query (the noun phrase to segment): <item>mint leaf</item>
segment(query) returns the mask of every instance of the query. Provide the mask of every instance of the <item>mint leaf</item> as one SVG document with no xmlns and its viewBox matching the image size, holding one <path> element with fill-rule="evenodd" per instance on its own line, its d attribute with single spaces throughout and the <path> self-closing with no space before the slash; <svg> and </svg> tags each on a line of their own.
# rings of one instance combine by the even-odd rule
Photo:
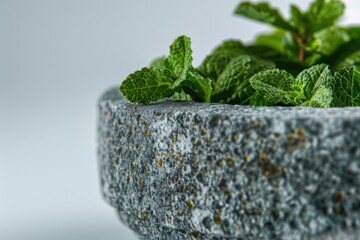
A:
<svg viewBox="0 0 360 240">
<path fill-rule="evenodd" d="M 208 56 L 205 59 L 200 66 L 199 69 L 205 73 L 210 77 L 216 81 L 218 77 L 224 70 L 230 61 L 234 58 L 241 55 L 245 54 L 244 46 L 241 42 L 234 40 L 227 40 L 213 50 L 213 52 Z"/>
<path fill-rule="evenodd" d="M 246 54 L 250 56 L 255 57 L 259 59 L 274 61 L 281 59 L 283 57 L 281 53 L 276 50 L 272 48 L 267 46 L 255 45 L 251 45 L 246 47 Z"/>
<path fill-rule="evenodd" d="M 337 67 L 337 69 L 340 69 L 344 67 L 351 67 L 355 66 L 359 68 L 360 66 L 360 50 L 355 52 L 343 60 Z"/>
<path fill-rule="evenodd" d="M 186 36 L 179 36 L 170 47 L 170 54 L 168 58 L 166 58 L 164 62 L 165 68 L 171 72 L 174 78 L 185 78 L 185 76 L 189 68 L 192 67 L 192 63 L 193 57 L 192 59 L 191 40 Z"/>
<path fill-rule="evenodd" d="M 241 52 L 245 46 L 239 41 L 238 40 L 230 39 L 229 40 L 225 40 L 223 43 L 216 47 L 213 53 L 224 52 L 228 52 L 239 51 Z"/>
<path fill-rule="evenodd" d="M 284 39 L 285 31 L 281 30 L 277 30 L 269 34 L 266 34 L 258 35 L 256 39 L 256 44 L 260 45 L 261 46 L 269 47 L 273 49 L 282 54 L 285 54 L 285 50 Z"/>
<path fill-rule="evenodd" d="M 193 99 L 203 102 L 210 102 L 211 98 L 212 90 L 212 84 L 210 79 L 201 75 L 195 68 L 190 68 L 186 75 L 186 79 L 179 79 L 174 83 L 173 87 L 174 89 L 179 88 L 183 89 L 183 91 L 193 97 Z"/>
<path fill-rule="evenodd" d="M 332 53 L 340 46 L 350 40 L 350 38 L 345 29 L 338 27 L 330 27 L 316 33 L 314 36 L 318 46 L 317 45 L 317 50 L 321 53 L 326 55 L 330 55 Z"/>
<path fill-rule="evenodd" d="M 295 32 L 297 30 L 287 22 L 282 16 L 278 10 L 271 7 L 268 3 L 263 2 L 259 3 L 243 2 L 236 8 L 235 14 L 241 15 L 247 17 L 251 19 L 270 24 L 274 26 L 291 32 Z"/>
<path fill-rule="evenodd" d="M 350 68 L 343 68 L 338 72 L 335 73 L 333 90 L 334 92 L 334 100 L 333 104 L 335 107 L 356 106 L 360 106 L 360 69 L 356 67 L 352 67 Z"/>
<path fill-rule="evenodd" d="M 328 56 L 324 56 L 324 57 L 318 60 L 318 63 L 327 63 L 332 69 L 336 70 L 340 68 L 342 66 L 343 62 L 352 57 L 354 53 L 360 51 L 360 39 L 353 39 L 341 45 L 332 53 Z"/>
<path fill-rule="evenodd" d="M 165 61 L 165 57 L 159 57 L 155 59 L 150 63 L 149 67 L 151 68 L 164 69 L 165 66 L 164 61 Z"/>
<path fill-rule="evenodd" d="M 165 76 L 161 70 L 153 68 L 144 68 L 129 75 L 120 86 L 120 90 L 129 101 L 136 103 L 148 103 L 170 97 L 174 94 L 174 90 L 171 88 L 174 82 L 173 80 Z"/>
<path fill-rule="evenodd" d="M 360 27 L 356 26 L 353 26 L 345 28 L 342 29 L 346 31 L 348 37 L 350 38 L 351 42 L 350 44 L 344 44 L 344 46 L 341 46 L 337 48 L 340 50 L 333 54 L 333 58 L 329 58 L 331 59 L 335 59 L 337 60 L 334 65 L 335 65 L 334 69 L 340 69 L 344 67 L 350 67 L 355 66 L 360 67 L 360 48 L 358 44 L 360 43 L 359 38 L 360 40 Z M 336 54 L 338 54 L 340 53 L 343 55 L 340 55 L 341 59 L 339 60 L 336 59 Z"/>
<path fill-rule="evenodd" d="M 301 70 L 304 68 L 298 62 L 298 45 L 295 41 L 291 33 L 283 30 L 277 30 L 269 34 L 259 35 L 256 41 L 256 45 L 251 45 L 246 47 L 246 50 L 249 55 L 254 56 L 259 58 L 274 61 L 280 69 L 284 69 L 288 70 L 293 67 L 287 65 L 299 65 L 294 67 Z M 297 74 L 300 71 L 291 71 Z"/>
<path fill-rule="evenodd" d="M 319 64 L 307 69 L 306 69 L 299 74 L 295 80 L 294 85 L 294 90 L 303 94 L 306 99 L 310 100 L 316 93 L 318 89 L 322 87 L 326 87 L 330 88 L 333 78 L 332 80 L 332 75 L 330 70 L 326 64 Z"/>
<path fill-rule="evenodd" d="M 345 29 L 347 33 L 351 39 L 359 39 L 360 37 L 360 27 L 356 26 L 350 26 L 352 27 L 348 27 Z"/>
<path fill-rule="evenodd" d="M 295 27 L 297 29 L 297 33 L 299 36 L 303 36 L 305 33 L 305 28 L 304 13 L 295 5 L 290 5 L 291 18 L 290 19 L 291 25 Z"/>
<path fill-rule="evenodd" d="M 331 26 L 344 14 L 345 6 L 340 0 L 315 0 L 310 6 L 308 10 L 305 14 L 307 35 L 310 35 L 321 30 Z"/>
<path fill-rule="evenodd" d="M 272 69 L 274 70 L 269 70 L 261 72 L 253 76 L 250 81 L 251 84 L 254 89 L 269 102 L 274 103 L 293 104 L 295 105 L 299 103 L 295 101 L 298 94 L 293 91 L 293 85 L 295 81 L 294 77 L 286 71 L 277 69 Z"/>
<path fill-rule="evenodd" d="M 320 86 L 315 92 L 311 99 L 301 104 L 301 106 L 313 107 L 322 108 L 326 108 L 330 107 L 333 97 L 333 92 L 331 89 L 331 88 L 324 86 Z"/>
<path fill-rule="evenodd" d="M 216 102 L 228 103 L 243 104 L 248 104 L 251 98 L 255 91 L 251 86 L 249 81 L 252 76 L 262 70 L 274 68 L 275 66 L 271 63 L 267 61 L 260 60 L 251 57 L 247 55 L 243 55 L 238 57 L 231 60 L 219 77 L 215 86 L 213 93 L 212 100 Z"/>
</svg>

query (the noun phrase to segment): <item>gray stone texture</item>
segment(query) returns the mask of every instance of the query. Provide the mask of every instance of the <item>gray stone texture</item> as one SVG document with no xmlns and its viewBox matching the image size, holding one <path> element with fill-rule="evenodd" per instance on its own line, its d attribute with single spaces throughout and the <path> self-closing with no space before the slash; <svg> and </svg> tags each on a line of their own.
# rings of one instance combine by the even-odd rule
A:
<svg viewBox="0 0 360 240">
<path fill-rule="evenodd" d="M 106 201 L 117 210 L 121 220 L 142 239 L 360 239 L 360 108 L 324 109 L 289 107 L 253 107 L 233 105 L 177 102 L 165 101 L 148 105 L 138 105 L 126 102 L 117 89 L 110 89 L 99 100 L 98 151 L 102 193 Z"/>
</svg>

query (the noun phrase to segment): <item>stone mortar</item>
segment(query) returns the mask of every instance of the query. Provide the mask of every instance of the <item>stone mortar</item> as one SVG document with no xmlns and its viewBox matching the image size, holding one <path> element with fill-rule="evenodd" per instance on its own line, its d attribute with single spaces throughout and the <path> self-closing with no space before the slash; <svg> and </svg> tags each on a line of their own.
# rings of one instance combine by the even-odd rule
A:
<svg viewBox="0 0 360 240">
<path fill-rule="evenodd" d="M 106 92 L 99 100 L 98 153 L 102 193 L 106 201 L 116 209 L 122 221 L 142 239 L 355 239 L 360 239 L 360 108 L 341 108 L 323 109 L 288 107 L 255 107 L 219 104 L 192 103 L 165 101 L 144 106 L 126 102 L 117 89 L 113 88 Z"/>
</svg>

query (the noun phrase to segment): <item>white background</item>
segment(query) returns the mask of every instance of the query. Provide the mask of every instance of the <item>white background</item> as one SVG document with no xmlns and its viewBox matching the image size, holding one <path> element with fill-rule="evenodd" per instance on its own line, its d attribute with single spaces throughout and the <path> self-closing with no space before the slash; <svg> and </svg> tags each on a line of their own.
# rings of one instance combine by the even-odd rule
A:
<svg viewBox="0 0 360 240">
<path fill-rule="evenodd" d="M 228 38 L 239 38 L 247 42 L 254 38 L 255 33 L 269 29 L 268 27 L 233 16 L 233 10 L 240 1 L 228 0 L 60 0 L 0 0 L 0 240 L 41 239 L 91 240 L 96 239 L 108 240 L 123 239 L 128 240 L 135 239 L 133 234 L 118 221 L 115 211 L 102 200 L 100 195 L 96 157 L 96 100 L 106 88 L 119 84 L 130 73 L 148 64 L 151 59 L 168 53 L 168 47 L 177 36 L 185 34 L 192 38 L 195 62 L 196 66 L 215 45 Z M 347 0 L 348 12 L 342 23 L 360 23 L 360 3 L 356 0 Z M 282 1 L 270 1 L 286 12 L 290 2 L 305 6 L 310 1 Z"/>
</svg>

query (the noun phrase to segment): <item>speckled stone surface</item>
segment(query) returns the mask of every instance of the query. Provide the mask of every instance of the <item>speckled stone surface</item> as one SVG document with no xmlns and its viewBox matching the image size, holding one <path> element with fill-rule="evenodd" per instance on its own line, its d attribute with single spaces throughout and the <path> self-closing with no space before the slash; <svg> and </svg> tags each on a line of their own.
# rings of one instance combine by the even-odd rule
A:
<svg viewBox="0 0 360 240">
<path fill-rule="evenodd" d="M 98 152 L 102 192 L 105 200 L 117 210 L 121 220 L 142 239 L 342 239 L 360 239 L 360 108 L 327 109 L 264 107 L 251 107 L 215 104 L 163 102 L 146 105 L 137 105 L 126 102 L 116 88 L 106 92 L 99 101 L 98 139 L 99 143 Z"/>
</svg>

